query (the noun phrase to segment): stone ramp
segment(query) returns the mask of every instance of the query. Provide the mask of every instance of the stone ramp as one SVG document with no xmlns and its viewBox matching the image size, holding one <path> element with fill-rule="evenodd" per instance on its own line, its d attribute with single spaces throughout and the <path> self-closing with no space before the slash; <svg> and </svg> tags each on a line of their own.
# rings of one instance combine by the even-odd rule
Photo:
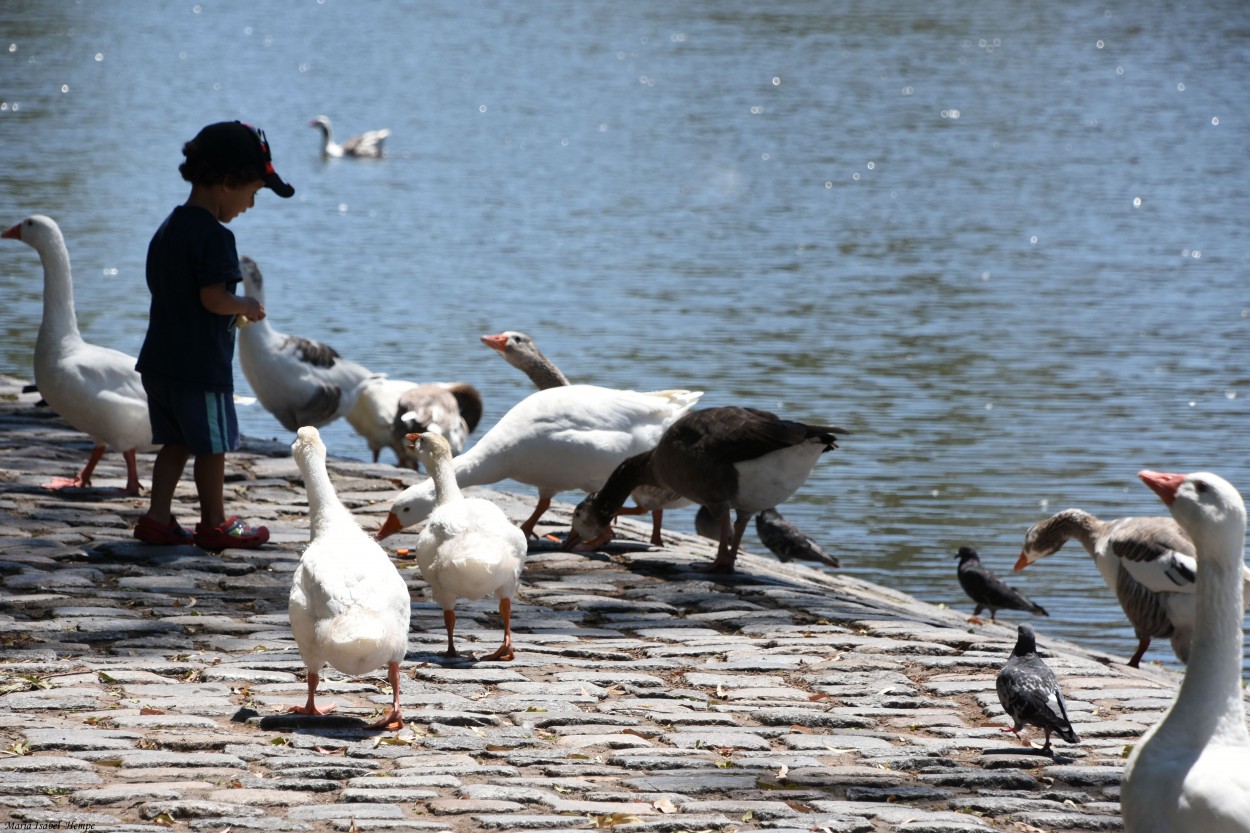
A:
<svg viewBox="0 0 1250 833">
<path fill-rule="evenodd" d="M 712 576 L 693 568 L 711 561 L 714 548 L 698 537 L 667 533 L 664 550 L 648 547 L 649 523 L 623 520 L 617 541 L 599 553 L 569 554 L 547 540 L 533 544 L 513 614 L 517 659 L 508 663 L 445 660 L 442 618 L 411 559 L 394 557 L 414 600 L 410 649 L 403 667 L 404 730 L 378 733 L 364 727 L 390 700 L 383 672 L 352 679 L 326 669 L 317 702 L 337 701 L 336 714 L 313 719 L 284 713 L 305 698 L 304 670 L 288 625 L 285 599 L 308 530 L 303 485 L 285 444 L 251 442 L 228 461 L 227 507 L 273 532 L 267 548 L 214 555 L 192 547 L 147 547 L 128 537 L 147 501 L 95 492 L 56 496 L 39 488 L 44 479 L 80 468 L 90 445 L 7 379 L 0 394 L 0 815 L 12 827 L 56 824 L 62 830 L 533 831 L 597 828 L 624 831 L 1119 831 L 1118 790 L 1126 749 L 1169 705 L 1180 677 L 1041 637 L 1041 648 L 1061 681 L 1081 744 L 1055 743 L 1055 756 L 1040 754 L 1041 731 L 1025 730 L 1031 747 L 1006 734 L 993 680 L 1015 641 L 1014 619 L 972 629 L 962 615 L 862 581 L 744 552 L 734 576 Z M 333 459 L 329 466 L 338 491 L 367 530 L 377 528 L 396 490 L 420 476 L 388 466 Z M 494 600 L 458 605 L 457 646 L 485 655 L 502 635 Z M 473 489 L 501 503 L 517 521 L 529 514 L 529 499 L 497 490 Z M 109 453 L 97 468 L 97 486 L 124 484 L 122 457 Z M 555 505 L 538 531 L 563 534 L 571 506 Z M 179 489 L 177 513 L 186 522 L 198 515 L 189 478 Z M 407 531 L 386 541 L 392 554 L 416 541 Z M 139 456 L 142 481 L 150 476 L 151 454 Z"/>
</svg>

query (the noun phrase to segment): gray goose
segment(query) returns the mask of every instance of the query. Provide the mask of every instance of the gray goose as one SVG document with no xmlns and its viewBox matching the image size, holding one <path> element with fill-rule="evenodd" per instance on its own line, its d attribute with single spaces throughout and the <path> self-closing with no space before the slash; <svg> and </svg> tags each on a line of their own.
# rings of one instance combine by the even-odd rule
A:
<svg viewBox="0 0 1250 833">
<path fill-rule="evenodd" d="M 368 131 L 348 139 L 341 144 L 336 143 L 333 138 L 333 130 L 329 118 L 324 115 L 320 115 L 309 122 L 309 126 L 315 127 L 321 130 L 323 136 L 322 153 L 323 157 L 336 158 L 346 157 L 369 158 L 379 158 L 383 156 L 383 142 L 392 132 L 388 129 Z"/>
<path fill-rule="evenodd" d="M 1105 523 L 1087 511 L 1067 509 L 1033 525 L 1027 532 L 1021 554 L 1014 568 L 1019 570 L 1057 551 L 1070 539 L 1076 538 L 1091 556 L 1105 582 L 1112 590 L 1138 638 L 1138 647 L 1127 664 L 1137 668 L 1153 638 L 1169 638 L 1175 655 L 1184 664 L 1188 659 L 1195 616 L 1195 579 L 1197 568 L 1194 545 L 1181 527 L 1171 517 L 1127 517 Z M 1250 570 L 1243 570 L 1243 582 L 1250 590 Z"/>
<path fill-rule="evenodd" d="M 652 485 L 667 489 L 702 506 L 720 521 L 718 553 L 708 569 L 715 572 L 732 572 L 743 533 L 751 516 L 788 499 L 806 480 L 822 453 L 836 448 L 836 435 L 850 433 L 839 427 L 810 425 L 783 419 L 774 414 L 753 408 L 727 406 L 693 411 L 678 419 L 664 432 L 655 448 L 622 462 L 599 491 L 588 495 L 576 508 L 566 548 L 584 539 L 593 545 L 611 536 L 610 522 L 632 489 L 639 485 Z M 736 511 L 736 519 L 731 521 L 729 509 Z"/>
<path fill-rule="evenodd" d="M 347 414 L 354 406 L 361 392 L 369 382 L 383 376 L 344 358 L 328 345 L 303 337 L 284 334 L 273 329 L 269 314 L 263 320 L 247 323 L 238 332 L 239 363 L 258 400 L 288 431 L 295 432 L 302 426 L 321 427 Z M 240 259 L 245 294 L 264 302 L 264 279 L 255 261 L 243 255 Z"/>
</svg>

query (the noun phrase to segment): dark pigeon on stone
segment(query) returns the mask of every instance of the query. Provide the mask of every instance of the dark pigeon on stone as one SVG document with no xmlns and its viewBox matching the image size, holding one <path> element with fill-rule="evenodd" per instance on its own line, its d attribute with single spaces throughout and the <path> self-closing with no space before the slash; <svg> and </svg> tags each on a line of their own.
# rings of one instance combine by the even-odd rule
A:
<svg viewBox="0 0 1250 833">
<path fill-rule="evenodd" d="M 756 517 L 756 531 L 762 543 L 782 562 L 788 562 L 794 560 L 816 562 L 832 568 L 841 567 L 837 558 L 826 553 L 815 541 L 782 515 L 774 507 L 761 511 Z"/>
<path fill-rule="evenodd" d="M 1068 743 L 1076 744 L 1080 740 L 1073 730 L 1066 709 L 1066 705 L 1054 673 L 1037 654 L 1035 635 L 1031 625 L 1021 624 L 1018 628 L 1018 640 L 1008 660 L 997 676 L 996 687 L 1001 705 L 1013 721 L 1013 725 L 1003 729 L 1019 736 L 1019 731 L 1026 725 L 1041 727 L 1045 733 L 1044 750 L 1050 750 L 1052 731 Z"/>
<path fill-rule="evenodd" d="M 1047 612 L 1040 606 L 1031 601 L 1016 589 L 1008 585 L 991 570 L 983 565 L 976 551 L 970 547 L 960 547 L 956 556 L 960 561 L 957 573 L 960 584 L 969 597 L 976 603 L 970 622 L 980 623 L 979 615 L 986 607 L 990 610 L 992 622 L 996 621 L 996 612 L 1000 609 L 1021 610 L 1048 617 Z"/>
</svg>

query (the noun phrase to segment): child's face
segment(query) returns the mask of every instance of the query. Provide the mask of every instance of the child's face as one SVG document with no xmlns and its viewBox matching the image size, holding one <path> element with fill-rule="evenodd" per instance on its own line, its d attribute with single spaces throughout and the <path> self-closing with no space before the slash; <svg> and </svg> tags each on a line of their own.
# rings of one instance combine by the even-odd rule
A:
<svg viewBox="0 0 1250 833">
<path fill-rule="evenodd" d="M 222 224 L 227 223 L 254 206 L 254 199 L 257 192 L 264 187 L 264 182 L 258 179 L 237 187 L 232 187 L 227 185 L 222 188 L 223 198 L 220 202 L 217 218 Z"/>
</svg>

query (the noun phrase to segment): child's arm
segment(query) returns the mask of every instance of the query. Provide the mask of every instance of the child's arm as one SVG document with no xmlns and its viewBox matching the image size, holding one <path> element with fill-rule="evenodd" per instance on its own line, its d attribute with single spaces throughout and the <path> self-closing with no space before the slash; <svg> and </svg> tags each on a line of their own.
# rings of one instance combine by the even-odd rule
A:
<svg viewBox="0 0 1250 833">
<path fill-rule="evenodd" d="M 208 311 L 222 315 L 242 315 L 253 321 L 262 320 L 265 316 L 264 308 L 258 299 L 248 296 L 239 296 L 227 290 L 227 284 L 223 282 L 200 288 L 200 299 L 202 304 Z"/>
</svg>

